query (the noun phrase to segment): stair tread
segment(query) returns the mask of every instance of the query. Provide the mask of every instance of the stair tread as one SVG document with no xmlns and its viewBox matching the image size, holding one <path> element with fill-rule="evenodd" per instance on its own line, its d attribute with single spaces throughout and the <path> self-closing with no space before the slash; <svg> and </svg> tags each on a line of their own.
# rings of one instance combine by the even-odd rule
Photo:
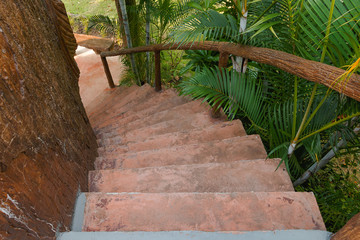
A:
<svg viewBox="0 0 360 240">
<path fill-rule="evenodd" d="M 250 193 L 87 193 L 84 220 L 83 231 L 182 231 L 186 230 L 209 231 L 245 231 L 268 230 L 301 229 L 326 230 L 313 193 L 281 192 L 252 192 Z"/>
<path fill-rule="evenodd" d="M 95 127 L 96 131 L 101 132 L 99 133 L 109 132 L 113 130 L 122 125 L 128 124 L 130 122 L 138 120 L 147 116 L 149 116 L 168 109 L 188 103 L 189 101 L 187 98 L 178 96 L 176 92 L 168 89 L 155 95 L 151 97 L 146 101 L 134 106 L 126 111 L 118 110 L 118 113 L 112 116 L 108 122 L 102 123 Z"/>
<path fill-rule="evenodd" d="M 210 116 L 210 107 L 199 100 L 192 101 L 188 98 L 179 96 L 172 89 L 157 93 L 148 85 L 140 87 L 121 87 L 107 92 L 93 101 L 88 108 L 89 118 L 101 145 L 98 151 L 100 155 L 95 162 L 96 170 L 89 173 L 89 189 L 93 192 L 82 194 L 80 216 L 84 213 L 84 217 L 76 227 L 85 231 L 122 231 L 126 232 L 137 231 L 210 231 L 217 232 L 268 231 L 292 229 L 326 230 L 313 193 L 295 193 L 290 179 L 283 163 L 276 172 L 280 159 L 265 159 L 267 155 L 259 135 L 247 135 L 240 121 L 224 122 L 225 118 L 213 120 Z"/>
<path fill-rule="evenodd" d="M 111 106 L 114 102 L 114 97 L 118 95 L 124 94 L 125 96 L 128 92 L 129 91 L 134 90 L 138 87 L 136 86 L 129 87 L 123 86 L 119 86 L 111 89 L 106 89 L 88 104 L 86 108 L 86 111 L 89 116 L 90 117 L 94 116 L 98 112 L 104 109 L 106 109 L 106 106 Z"/>
<path fill-rule="evenodd" d="M 112 116 L 120 111 L 121 112 L 125 111 L 133 106 L 138 104 L 151 96 L 155 95 L 156 93 L 150 85 L 146 84 L 142 86 L 134 89 L 136 90 L 130 92 L 130 93 L 125 95 L 120 95 L 120 94 L 113 98 L 112 104 L 104 108 L 91 118 L 93 126 L 99 126 L 99 124 L 105 124 L 109 121 L 111 121 Z"/>
<path fill-rule="evenodd" d="M 231 138 L 200 143 L 189 144 L 169 147 L 152 150 L 141 151 L 133 153 L 127 153 L 123 154 L 115 152 L 101 155 L 104 157 L 97 158 L 95 164 L 97 169 L 139 168 L 155 166 L 178 165 L 199 163 L 222 162 L 228 162 L 242 160 L 261 159 L 265 159 L 267 155 L 259 135 L 248 135 L 240 137 L 239 136 Z"/>
<path fill-rule="evenodd" d="M 294 191 L 291 180 L 288 175 L 284 163 L 279 167 L 278 171 L 275 171 L 280 162 L 280 159 L 270 159 L 266 160 L 241 161 L 226 163 L 213 163 L 156 167 L 132 169 L 98 170 L 89 172 L 89 191 L 94 192 L 197 192 L 251 192 L 249 191 L 267 192 Z"/>
<path fill-rule="evenodd" d="M 115 131 L 118 135 L 119 134 L 132 130 L 144 127 L 155 124 L 161 122 L 181 118 L 191 117 L 191 113 L 192 114 L 203 112 L 208 112 L 210 115 L 210 108 L 204 104 L 199 100 L 197 101 L 193 101 L 184 103 L 180 105 L 171 106 L 171 108 L 166 108 L 161 111 L 153 112 L 152 111 L 150 115 L 144 116 L 134 121 L 129 121 L 118 119 L 111 124 L 110 124 L 105 128 L 101 129 L 103 133 Z"/>
<path fill-rule="evenodd" d="M 183 240 L 187 239 L 196 240 L 253 240 L 278 240 L 283 239 L 290 240 L 330 240 L 331 234 L 330 232 L 318 230 L 277 230 L 275 231 L 257 231 L 245 232 L 241 231 L 223 232 L 212 232 L 190 231 L 183 231 L 139 232 L 140 231 L 134 232 L 69 232 L 61 233 L 57 240 L 109 240 L 148 240 L 152 239 L 161 240 Z"/>
<path fill-rule="evenodd" d="M 99 145 L 100 146 L 104 146 L 114 144 L 125 144 L 132 141 L 143 141 L 147 138 L 159 135 L 181 131 L 207 127 L 207 126 L 220 123 L 223 121 L 221 120 L 212 118 L 207 112 L 201 112 L 190 115 L 192 117 L 180 117 L 176 119 L 168 120 L 157 123 L 147 126 L 130 130 L 124 133 L 114 134 L 109 137 L 103 137 L 97 140 Z"/>
<path fill-rule="evenodd" d="M 108 150 L 113 151 L 111 150 L 116 149 L 117 153 L 135 152 L 147 150 L 156 149 L 173 146 L 185 145 L 186 144 L 199 143 L 230 138 L 238 136 L 242 136 L 247 135 L 243 127 L 241 122 L 239 120 L 235 120 L 231 122 L 225 122 L 217 124 L 212 125 L 204 128 L 199 128 L 163 134 L 147 138 L 141 141 L 129 142 L 123 144 L 120 139 L 116 142 L 105 147 L 98 148 L 99 155 Z"/>
</svg>

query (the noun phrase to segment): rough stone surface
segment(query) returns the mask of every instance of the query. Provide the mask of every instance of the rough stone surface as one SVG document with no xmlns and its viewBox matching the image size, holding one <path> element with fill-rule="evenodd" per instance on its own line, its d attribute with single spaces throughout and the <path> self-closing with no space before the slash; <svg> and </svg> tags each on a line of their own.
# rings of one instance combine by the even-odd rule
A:
<svg viewBox="0 0 360 240">
<path fill-rule="evenodd" d="M 78 85 L 79 72 L 73 57 L 76 47 L 65 13 L 63 4 L 58 0 L 35 0 L 29 1 L 8 0 L 0 2 L 0 79 L 0 189 L 0 239 L 53 239 L 57 230 L 61 231 L 68 230 L 78 187 L 85 192 L 87 188 L 87 173 L 93 166 L 93 161 L 96 154 L 96 141 L 80 99 Z"/>
<path fill-rule="evenodd" d="M 114 45 L 114 41 L 110 39 L 94 36 L 87 35 L 81 34 L 74 34 L 76 39 L 77 44 L 84 47 L 91 49 L 92 49 L 98 54 L 99 54 L 104 51 L 109 51 L 113 49 Z"/>
</svg>

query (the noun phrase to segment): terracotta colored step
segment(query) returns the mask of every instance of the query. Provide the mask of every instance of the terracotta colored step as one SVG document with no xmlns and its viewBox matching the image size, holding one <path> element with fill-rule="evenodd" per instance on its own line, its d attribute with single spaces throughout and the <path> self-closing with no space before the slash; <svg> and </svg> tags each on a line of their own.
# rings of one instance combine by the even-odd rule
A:
<svg viewBox="0 0 360 240">
<path fill-rule="evenodd" d="M 112 134 L 120 134 L 136 129 L 141 128 L 165 121 L 177 119 L 191 118 L 191 115 L 195 113 L 205 112 L 209 114 L 210 109 L 209 105 L 200 103 L 202 101 L 193 101 L 177 106 L 170 109 L 166 109 L 160 112 L 156 112 L 152 114 L 135 121 L 127 122 L 122 121 L 118 121 L 110 127 L 102 130 L 103 136 L 108 136 L 104 133 L 108 132 L 112 132 Z"/>
<path fill-rule="evenodd" d="M 313 193 L 284 192 L 251 192 L 249 193 L 131 193 L 88 193 L 86 202 L 83 231 L 184 231 L 188 230 L 205 231 L 245 231 L 268 230 L 301 229 L 326 230 Z"/>
<path fill-rule="evenodd" d="M 117 100 L 111 106 L 106 109 L 104 109 L 100 119 L 98 119 L 96 127 L 99 127 L 108 123 L 111 123 L 113 118 L 117 116 L 122 113 L 122 114 L 132 109 L 136 106 L 158 94 L 158 93 L 155 92 L 154 88 L 147 84 L 143 85 L 145 86 L 140 87 L 135 91 Z"/>
<path fill-rule="evenodd" d="M 284 164 L 276 171 L 275 171 L 280 162 L 279 158 L 264 160 L 242 161 L 226 163 L 216 163 L 198 164 L 173 166 L 118 170 L 103 170 L 91 171 L 89 175 L 89 192 L 147 192 L 151 193 L 192 192 L 269 192 L 294 191 L 292 183 L 288 175 Z"/>
<path fill-rule="evenodd" d="M 119 113 L 111 117 L 111 121 L 104 123 L 100 123 L 95 130 L 99 133 L 110 132 L 118 127 L 124 126 L 129 123 L 157 113 L 161 112 L 186 103 L 190 101 L 186 98 L 177 96 L 177 93 L 171 90 L 167 90 L 164 92 L 158 93 L 147 101 L 145 101 L 134 106 L 126 112 L 119 111 Z"/>
<path fill-rule="evenodd" d="M 112 89 L 106 89 L 100 94 L 91 102 L 86 106 L 86 111 L 89 117 L 95 114 L 99 111 L 101 111 L 114 103 L 113 98 L 117 96 L 122 94 L 124 95 L 128 94 L 128 91 L 132 91 L 136 89 L 137 87 L 138 86 L 128 87 L 124 86 L 120 86 Z"/>
<path fill-rule="evenodd" d="M 248 136 L 236 137 L 227 139 L 194 144 L 170 147 L 133 153 L 119 154 L 115 151 L 112 153 L 103 154 L 102 157 L 97 158 L 95 164 L 96 169 L 109 169 L 132 168 L 136 168 L 162 166 L 175 165 L 198 164 L 220 162 L 231 162 L 241 160 L 265 159 L 267 155 L 262 142 L 258 135 L 250 135 Z"/>
<path fill-rule="evenodd" d="M 129 94 L 138 90 L 141 87 L 133 85 L 135 86 L 127 87 L 117 87 L 112 90 L 108 90 L 112 93 L 108 95 L 107 95 L 105 99 L 99 100 L 99 98 L 101 98 L 103 94 L 99 95 L 93 102 L 91 102 L 87 108 L 90 108 L 88 112 L 88 115 L 91 120 L 93 120 L 100 114 L 111 107 L 116 103 L 119 98 L 124 98 Z M 92 104 L 93 105 L 97 106 L 92 110 L 91 109 Z M 108 91 L 103 91 L 106 92 Z"/>
<path fill-rule="evenodd" d="M 141 87 L 137 87 L 135 91 L 132 91 L 128 94 L 124 96 L 124 95 L 114 97 L 111 105 L 98 112 L 96 115 L 91 117 L 91 122 L 93 126 L 97 126 L 110 120 L 111 120 L 112 116 L 117 114 L 120 112 L 125 112 L 133 106 L 138 104 L 146 100 L 152 96 L 152 95 L 156 94 L 154 90 L 150 85 L 146 84 L 145 85 Z"/>
<path fill-rule="evenodd" d="M 118 139 L 119 143 L 114 143 L 105 147 L 99 147 L 97 152 L 101 155 L 102 153 L 106 153 L 114 150 L 118 153 L 134 152 L 157 149 L 174 146 L 189 144 L 201 143 L 205 142 L 230 138 L 238 136 L 242 136 L 247 135 L 242 125 L 241 121 L 235 120 L 231 122 L 225 122 L 209 126 L 210 127 L 201 128 L 185 131 L 169 133 L 155 136 L 147 138 L 143 141 L 135 142 L 129 142 L 125 145 L 121 145 L 121 139 Z"/>
<path fill-rule="evenodd" d="M 107 137 L 103 135 L 103 138 L 97 139 L 99 146 L 104 146 L 112 144 L 125 144 L 132 141 L 143 141 L 147 138 L 152 137 L 158 135 L 180 131 L 206 127 L 215 124 L 221 123 L 223 119 L 216 119 L 212 118 L 208 112 L 202 112 L 186 116 L 180 116 L 176 119 L 157 123 L 153 125 L 148 126 L 129 131 L 120 135 L 117 135 L 113 137 Z"/>
</svg>

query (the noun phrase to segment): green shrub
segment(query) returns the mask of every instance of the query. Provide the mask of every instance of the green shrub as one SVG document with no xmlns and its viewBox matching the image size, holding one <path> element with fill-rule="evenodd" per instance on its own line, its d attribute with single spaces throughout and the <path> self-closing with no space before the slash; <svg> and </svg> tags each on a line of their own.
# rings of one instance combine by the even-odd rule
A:
<svg viewBox="0 0 360 240">
<path fill-rule="evenodd" d="M 351 157 L 347 157 L 341 160 L 336 159 L 329 164 L 324 170 L 322 170 L 302 186 L 297 188 L 298 191 L 312 191 L 315 195 L 322 215 L 328 231 L 333 232 L 337 232 L 341 227 L 345 225 L 348 220 L 356 214 L 360 212 L 360 192 L 359 179 L 357 174 L 357 170 L 359 167 L 358 159 L 354 159 Z"/>
<path fill-rule="evenodd" d="M 89 20 L 86 16 L 70 14 L 68 12 L 69 21 L 72 28 L 75 33 L 84 34 L 86 34 L 88 28 Z"/>
</svg>

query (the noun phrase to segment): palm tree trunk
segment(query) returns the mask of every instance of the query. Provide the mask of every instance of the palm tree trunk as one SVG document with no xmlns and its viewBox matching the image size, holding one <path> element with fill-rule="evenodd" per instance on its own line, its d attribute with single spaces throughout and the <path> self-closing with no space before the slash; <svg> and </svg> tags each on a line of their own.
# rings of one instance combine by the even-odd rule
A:
<svg viewBox="0 0 360 240">
<path fill-rule="evenodd" d="M 133 48 L 132 43 L 130 30 L 127 13 L 125 0 L 116 0 L 120 2 L 119 3 L 122 15 L 124 28 L 125 33 L 127 41 L 127 47 L 129 48 Z M 135 75 L 135 77 L 138 83 L 138 85 L 141 85 L 141 81 L 139 77 L 138 71 L 135 60 L 134 54 L 132 54 L 131 53 L 130 58 L 132 69 Z"/>
<path fill-rule="evenodd" d="M 233 58 L 233 66 L 234 70 L 240 73 L 245 73 L 247 68 L 247 59 L 240 57 L 236 57 L 235 60 Z M 242 7 L 242 15 L 240 18 L 240 25 L 239 32 L 240 34 L 246 30 L 247 22 L 248 11 L 247 8 L 247 1 L 243 0 Z M 237 4 L 237 1 L 235 1 L 235 4 Z"/>
<path fill-rule="evenodd" d="M 122 14 L 121 11 L 121 9 L 119 1 L 115 1 L 115 3 L 116 7 L 119 20 L 120 29 L 121 37 L 123 42 L 123 46 L 128 46 L 127 43 L 127 39 L 125 33 Z"/>
<path fill-rule="evenodd" d="M 150 45 L 150 0 L 146 0 L 146 45 Z M 150 52 L 148 52 L 146 53 L 147 57 L 146 70 L 147 70 L 146 75 L 147 83 L 149 84 L 151 83 L 150 60 Z"/>
</svg>

